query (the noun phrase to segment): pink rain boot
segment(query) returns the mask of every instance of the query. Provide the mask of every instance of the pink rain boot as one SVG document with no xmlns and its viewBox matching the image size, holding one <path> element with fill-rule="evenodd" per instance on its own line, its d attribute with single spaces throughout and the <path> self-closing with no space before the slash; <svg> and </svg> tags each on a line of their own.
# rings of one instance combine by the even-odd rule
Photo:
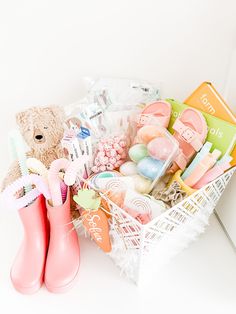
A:
<svg viewBox="0 0 236 314">
<path fill-rule="evenodd" d="M 48 244 L 48 225 L 47 214 L 44 197 L 41 194 L 32 204 L 19 210 L 19 214 L 24 228 L 24 240 L 11 270 L 11 279 L 15 289 L 24 294 L 33 294 L 40 288 L 43 282 L 44 270 Z"/>
<path fill-rule="evenodd" d="M 49 291 L 55 293 L 66 292 L 75 282 L 78 273 L 80 262 L 80 248 L 77 234 L 72 223 L 70 212 L 70 194 L 68 189 L 66 201 L 63 205 L 53 207 L 47 204 L 48 213 L 50 225 L 50 241 L 45 272 L 45 285 Z"/>
</svg>

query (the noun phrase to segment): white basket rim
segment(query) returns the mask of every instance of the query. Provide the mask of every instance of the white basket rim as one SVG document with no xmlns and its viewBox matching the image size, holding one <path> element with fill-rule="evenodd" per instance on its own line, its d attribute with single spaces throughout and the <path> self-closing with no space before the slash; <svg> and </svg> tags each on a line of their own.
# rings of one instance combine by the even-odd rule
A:
<svg viewBox="0 0 236 314">
<path fill-rule="evenodd" d="M 146 224 L 142 224 L 137 220 L 126 212 L 123 208 L 119 207 L 119 206 L 109 199 L 110 198 L 101 192 L 102 193 L 100 193 L 102 197 L 114 206 L 118 208 L 124 215 L 129 217 L 131 221 L 132 221 L 138 226 L 143 229 L 146 229 L 155 224 L 162 218 L 166 216 L 168 217 L 170 212 L 174 210 L 175 208 L 180 207 L 184 203 L 190 198 L 195 195 L 199 194 L 210 186 L 213 185 L 218 180 L 223 177 L 228 173 L 232 173 L 231 175 L 235 172 L 236 168 L 236 166 L 235 166 L 231 168 L 211 182 L 201 188 L 202 189 L 197 190 L 192 194 L 187 197 L 177 204 L 167 210 L 163 213 L 156 217 Z M 193 216 L 193 214 L 189 213 L 189 216 Z"/>
</svg>

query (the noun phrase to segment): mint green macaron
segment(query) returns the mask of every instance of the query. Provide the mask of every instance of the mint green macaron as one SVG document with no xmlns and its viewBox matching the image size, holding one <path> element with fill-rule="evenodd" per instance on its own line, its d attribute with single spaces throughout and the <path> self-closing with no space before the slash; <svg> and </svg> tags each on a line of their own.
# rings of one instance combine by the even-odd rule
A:
<svg viewBox="0 0 236 314">
<path fill-rule="evenodd" d="M 129 156 L 131 160 L 137 163 L 144 158 L 148 156 L 148 153 L 146 145 L 142 144 L 136 144 L 130 148 L 129 151 Z"/>
</svg>

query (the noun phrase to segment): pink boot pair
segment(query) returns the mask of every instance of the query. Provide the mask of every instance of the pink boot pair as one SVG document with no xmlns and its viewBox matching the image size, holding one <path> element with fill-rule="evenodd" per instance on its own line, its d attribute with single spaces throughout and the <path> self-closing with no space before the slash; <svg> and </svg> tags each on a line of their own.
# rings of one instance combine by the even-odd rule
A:
<svg viewBox="0 0 236 314">
<path fill-rule="evenodd" d="M 78 273 L 80 261 L 80 252 L 77 234 L 73 227 L 70 215 L 70 193 L 67 193 L 67 197 L 66 201 L 62 206 L 52 207 L 45 203 L 45 198 L 41 195 L 30 205 L 19 210 L 19 214 L 24 228 L 24 239 L 11 271 L 11 279 L 15 288 L 20 292 L 26 294 L 31 294 L 36 292 L 41 286 L 44 281 L 48 290 L 55 293 L 64 292 L 68 290 L 73 284 Z"/>
</svg>

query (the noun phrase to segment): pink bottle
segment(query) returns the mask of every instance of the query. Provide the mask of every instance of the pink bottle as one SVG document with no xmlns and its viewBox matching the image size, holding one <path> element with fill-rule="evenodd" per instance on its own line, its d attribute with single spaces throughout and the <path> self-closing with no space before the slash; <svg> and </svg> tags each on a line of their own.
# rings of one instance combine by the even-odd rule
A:
<svg viewBox="0 0 236 314">
<path fill-rule="evenodd" d="M 40 195 L 32 204 L 19 210 L 19 215 L 24 227 L 24 238 L 20 249 L 17 255 L 11 270 L 11 279 L 15 289 L 24 294 L 33 294 L 40 288 L 43 282 L 45 263 L 48 245 L 48 238 L 49 233 L 47 216 L 44 195 Z"/>
<path fill-rule="evenodd" d="M 48 290 L 55 293 L 66 292 L 75 282 L 78 273 L 80 262 L 80 250 L 78 237 L 73 225 L 70 212 L 70 194 L 68 188 L 67 197 L 65 203 L 60 206 L 51 206 L 47 204 L 48 213 L 50 225 L 50 241 L 45 271 L 45 284 Z"/>
</svg>

